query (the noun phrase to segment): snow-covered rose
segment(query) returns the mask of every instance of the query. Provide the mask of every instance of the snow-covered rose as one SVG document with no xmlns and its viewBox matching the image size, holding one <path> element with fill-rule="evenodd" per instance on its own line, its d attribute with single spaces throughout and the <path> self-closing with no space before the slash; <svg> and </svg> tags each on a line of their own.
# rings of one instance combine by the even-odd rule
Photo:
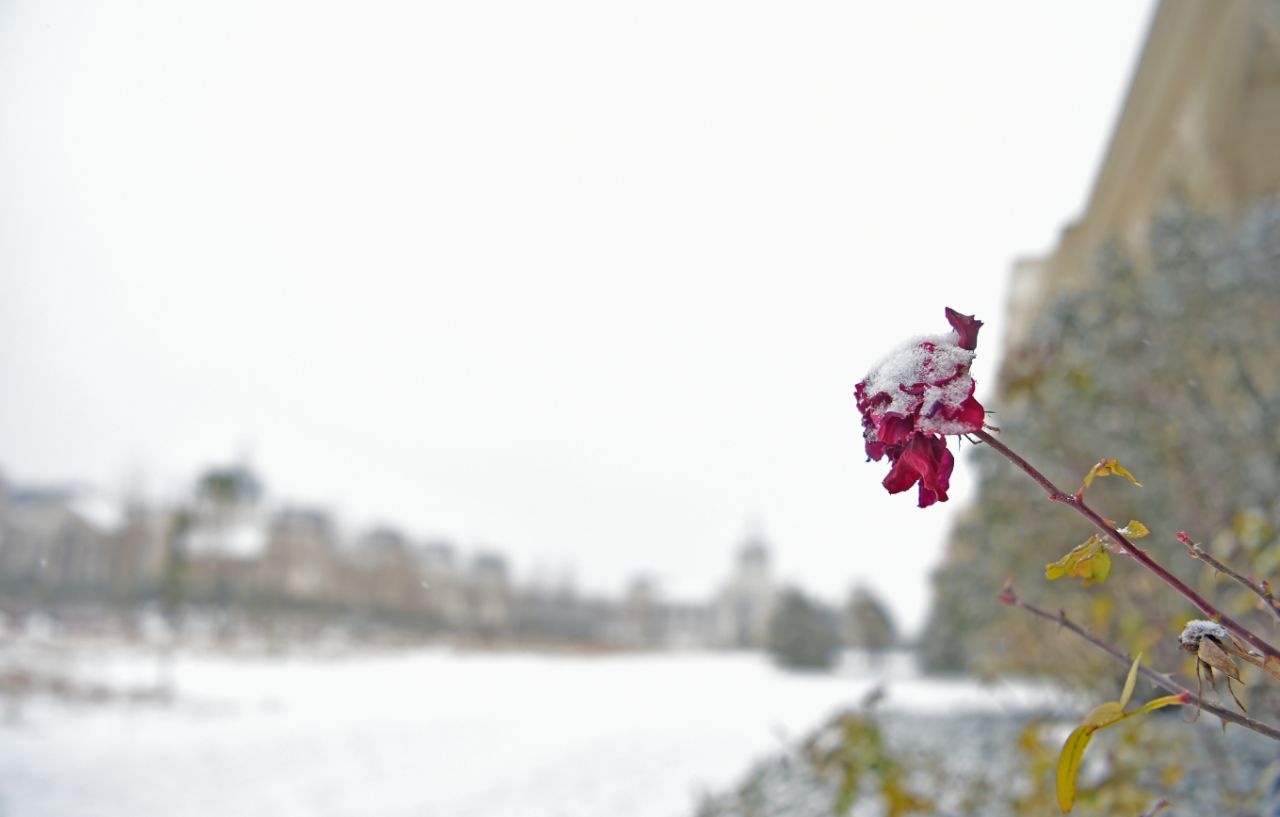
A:
<svg viewBox="0 0 1280 817">
<path fill-rule="evenodd" d="M 919 507 L 926 507 L 937 501 L 946 501 L 954 458 L 946 446 L 944 436 L 972 433 L 982 429 L 986 411 L 973 396 L 975 387 L 970 371 L 982 322 L 948 308 L 945 313 L 954 330 L 950 333 L 916 337 L 882 360 L 855 388 L 856 405 L 861 413 L 867 456 L 874 461 L 888 455 L 893 468 L 882 483 L 890 493 L 897 493 L 919 484 Z"/>
</svg>

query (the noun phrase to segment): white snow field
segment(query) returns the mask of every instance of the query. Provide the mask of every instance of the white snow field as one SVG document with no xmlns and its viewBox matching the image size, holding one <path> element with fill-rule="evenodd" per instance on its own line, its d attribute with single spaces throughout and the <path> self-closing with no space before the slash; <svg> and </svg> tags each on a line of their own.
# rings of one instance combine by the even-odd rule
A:
<svg viewBox="0 0 1280 817">
<path fill-rule="evenodd" d="M 181 653 L 169 667 L 177 695 L 173 703 L 70 703 L 47 697 L 31 697 L 0 721 L 0 817 L 258 817 L 344 816 L 371 817 L 678 817 L 692 813 L 699 792 L 732 785 L 757 757 L 775 751 L 837 709 L 855 705 L 890 672 L 894 676 L 882 709 L 916 711 L 1020 710 L 1048 703 L 1051 690 L 1023 685 L 984 686 L 919 679 L 902 656 L 875 670 L 853 657 L 834 675 L 785 673 L 757 654 L 691 653 L 597 656 L 467 653 L 436 649 L 335 658 L 255 658 Z M 142 652 L 80 652 L 71 670 L 79 676 L 125 685 L 154 680 L 158 661 Z"/>
</svg>

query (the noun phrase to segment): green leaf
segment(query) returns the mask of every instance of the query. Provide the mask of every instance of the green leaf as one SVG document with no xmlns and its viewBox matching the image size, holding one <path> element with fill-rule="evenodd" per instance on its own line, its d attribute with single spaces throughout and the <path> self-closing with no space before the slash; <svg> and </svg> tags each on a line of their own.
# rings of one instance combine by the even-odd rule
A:
<svg viewBox="0 0 1280 817">
<path fill-rule="evenodd" d="M 1132 664 L 1125 683 L 1119 703 L 1122 710 L 1127 704 L 1135 688 L 1141 657 L 1140 653 L 1135 658 Z"/>
<path fill-rule="evenodd" d="M 1069 736 L 1063 747 L 1059 760 L 1056 773 L 1056 783 L 1058 803 L 1063 813 L 1069 813 L 1074 803 L 1076 788 L 1076 779 L 1084 752 L 1091 739 L 1096 727 L 1086 725 L 1077 728 Z"/>
</svg>

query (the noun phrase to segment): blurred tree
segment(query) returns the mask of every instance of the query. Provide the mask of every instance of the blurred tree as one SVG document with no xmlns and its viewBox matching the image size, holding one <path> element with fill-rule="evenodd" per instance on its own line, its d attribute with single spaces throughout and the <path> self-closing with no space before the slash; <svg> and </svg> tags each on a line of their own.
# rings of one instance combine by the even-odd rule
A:
<svg viewBox="0 0 1280 817">
<path fill-rule="evenodd" d="M 258 501 L 262 494 L 262 485 L 254 474 L 243 466 L 233 466 L 207 469 L 198 479 L 196 488 L 197 500 L 221 508 L 227 508 L 246 503 L 251 504 Z"/>
<path fill-rule="evenodd" d="M 768 650 L 782 666 L 797 668 L 830 668 L 841 643 L 834 613 L 794 587 L 784 591 L 769 622 L 767 644 Z"/>
<path fill-rule="evenodd" d="M 159 587 L 161 610 L 170 627 L 176 633 L 181 629 L 182 609 L 187 593 L 188 575 L 188 561 L 185 546 L 185 538 L 192 524 L 191 513 L 185 509 L 174 512 L 164 543 L 164 550 Z"/>
<path fill-rule="evenodd" d="M 869 588 L 859 585 L 852 592 L 845 606 L 843 619 L 844 631 L 844 642 L 846 646 L 876 651 L 883 650 L 895 646 L 899 640 L 892 617 L 883 601 Z"/>
</svg>

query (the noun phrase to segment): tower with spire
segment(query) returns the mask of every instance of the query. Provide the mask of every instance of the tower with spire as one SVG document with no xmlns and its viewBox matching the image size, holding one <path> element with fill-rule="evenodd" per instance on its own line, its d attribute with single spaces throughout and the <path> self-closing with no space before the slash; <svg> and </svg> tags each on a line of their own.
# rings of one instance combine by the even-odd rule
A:
<svg viewBox="0 0 1280 817">
<path fill-rule="evenodd" d="M 718 595 L 715 607 L 716 640 L 720 645 L 733 648 L 756 648 L 764 646 L 767 638 L 768 623 L 776 601 L 777 589 L 772 572 L 769 548 L 757 525 L 752 525 L 737 553 L 734 571 Z"/>
</svg>

